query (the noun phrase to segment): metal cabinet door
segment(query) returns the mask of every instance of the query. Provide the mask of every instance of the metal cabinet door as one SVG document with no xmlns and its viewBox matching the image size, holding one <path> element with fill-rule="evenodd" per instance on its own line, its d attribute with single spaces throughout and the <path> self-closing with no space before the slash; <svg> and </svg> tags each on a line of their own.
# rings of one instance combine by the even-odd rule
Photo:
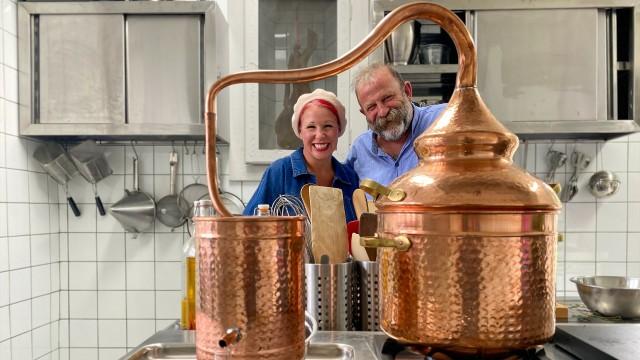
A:
<svg viewBox="0 0 640 360">
<path fill-rule="evenodd" d="M 34 58 L 36 76 L 35 93 L 40 99 L 36 103 L 36 117 L 40 123 L 64 124 L 69 123 L 107 123 L 124 124 L 124 19 L 122 15 L 54 15 L 46 14 L 38 17 L 34 35 L 34 45 L 38 54 Z"/>
<path fill-rule="evenodd" d="M 157 124 L 198 124 L 202 122 L 203 86 L 201 72 L 202 61 L 201 38 L 201 15 L 166 15 L 129 15 L 126 20 L 127 42 L 127 78 L 128 124 L 152 123 Z"/>
<path fill-rule="evenodd" d="M 598 9 L 586 9 L 477 10 L 476 33 L 478 56 L 478 86 L 484 100 L 497 118 L 502 121 L 551 121 L 606 120 L 606 44 L 604 40 L 606 19 Z"/>
</svg>

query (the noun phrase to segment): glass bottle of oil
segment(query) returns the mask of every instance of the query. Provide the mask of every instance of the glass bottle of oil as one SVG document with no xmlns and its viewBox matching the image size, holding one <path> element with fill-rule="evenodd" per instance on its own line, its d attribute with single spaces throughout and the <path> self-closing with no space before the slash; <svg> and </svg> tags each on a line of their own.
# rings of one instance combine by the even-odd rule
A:
<svg viewBox="0 0 640 360">
<path fill-rule="evenodd" d="M 183 269 L 183 290 L 184 296 L 181 303 L 181 328 L 189 330 L 195 330 L 196 294 L 196 264 L 197 234 L 194 226 L 194 230 L 183 249 L 184 260 Z M 194 217 L 205 216 L 213 216 L 215 213 L 211 200 L 199 200 L 194 203 Z"/>
<path fill-rule="evenodd" d="M 181 328 L 188 330 L 195 330 L 195 268 L 196 264 L 195 257 L 195 236 L 191 234 L 183 249 L 183 294 L 184 296 L 181 302 Z"/>
</svg>

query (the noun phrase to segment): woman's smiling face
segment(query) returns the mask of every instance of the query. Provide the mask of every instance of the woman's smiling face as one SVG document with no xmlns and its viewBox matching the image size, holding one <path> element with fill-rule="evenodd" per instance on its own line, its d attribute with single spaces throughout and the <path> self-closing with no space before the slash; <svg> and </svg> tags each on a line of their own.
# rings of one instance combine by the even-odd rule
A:
<svg viewBox="0 0 640 360">
<path fill-rule="evenodd" d="M 303 152 L 307 161 L 314 159 L 319 160 L 330 159 L 337 147 L 337 143 L 340 130 L 337 119 L 333 112 L 321 105 L 312 102 L 307 104 L 301 117 L 299 130 L 303 145 Z"/>
</svg>

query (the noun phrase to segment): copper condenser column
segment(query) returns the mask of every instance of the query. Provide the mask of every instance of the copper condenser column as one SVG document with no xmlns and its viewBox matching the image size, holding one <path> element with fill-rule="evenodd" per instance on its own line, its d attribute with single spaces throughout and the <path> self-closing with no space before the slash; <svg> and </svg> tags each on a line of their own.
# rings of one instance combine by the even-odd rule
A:
<svg viewBox="0 0 640 360">
<path fill-rule="evenodd" d="M 229 354 L 231 359 L 300 359 L 304 356 L 305 344 L 303 286 L 304 281 L 303 262 L 303 218 L 296 217 L 196 217 L 195 221 L 198 246 L 197 254 L 199 289 L 196 319 L 196 335 L 197 359 L 202 360 L 226 359 Z"/>
</svg>

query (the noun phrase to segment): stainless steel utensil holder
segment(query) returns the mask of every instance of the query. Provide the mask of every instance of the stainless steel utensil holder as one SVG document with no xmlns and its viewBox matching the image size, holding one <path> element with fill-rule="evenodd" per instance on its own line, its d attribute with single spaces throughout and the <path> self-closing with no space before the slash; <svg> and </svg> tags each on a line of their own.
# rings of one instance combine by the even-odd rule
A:
<svg viewBox="0 0 640 360">
<path fill-rule="evenodd" d="M 357 329 L 359 315 L 357 311 L 358 293 L 358 278 L 355 263 L 349 262 L 337 264 L 305 264 L 306 305 L 306 309 L 317 322 L 319 330 L 328 331 L 348 331 Z"/>
<path fill-rule="evenodd" d="M 378 271 L 379 269 L 378 262 L 368 261 L 356 261 L 359 278 L 359 310 L 360 330 L 365 331 L 380 331 L 379 292 L 379 278 Z"/>
</svg>

